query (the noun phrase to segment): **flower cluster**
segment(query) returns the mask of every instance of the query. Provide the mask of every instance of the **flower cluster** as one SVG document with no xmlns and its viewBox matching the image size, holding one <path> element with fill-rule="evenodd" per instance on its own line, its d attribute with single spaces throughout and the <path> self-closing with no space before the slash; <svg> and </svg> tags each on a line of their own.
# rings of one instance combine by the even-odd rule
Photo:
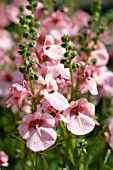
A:
<svg viewBox="0 0 113 170">
<path fill-rule="evenodd" d="M 99 125 L 101 128 L 101 120 L 96 121 L 95 109 L 95 105 L 100 103 L 103 97 L 111 99 L 113 96 L 113 73 L 107 66 L 109 59 L 109 54 L 104 42 L 108 37 L 108 32 L 102 27 L 94 28 L 95 22 L 99 22 L 100 3 L 95 3 L 94 8 L 92 8 L 92 17 L 87 13 L 82 11 L 78 11 L 74 13 L 73 17 L 68 17 L 66 8 L 52 12 L 46 9 L 42 3 L 31 0 L 23 1 L 23 7 L 18 8 L 20 1 L 12 0 L 12 3 L 6 6 L 4 4 L 0 4 L 0 16 L 4 15 L 4 20 L 0 21 L 0 46 L 0 65 L 1 69 L 0 78 L 0 96 L 3 100 L 0 105 L 4 106 L 4 98 L 8 108 L 10 107 L 12 112 L 19 115 L 17 123 L 18 127 L 18 133 L 17 138 L 21 140 L 21 137 L 26 140 L 26 147 L 35 152 L 43 151 L 56 144 L 61 135 L 60 130 L 65 131 L 73 136 L 76 136 L 76 142 L 80 148 L 80 152 L 84 151 L 87 143 L 84 139 L 80 139 L 80 136 L 85 135 L 93 131 L 95 125 Z M 111 117 L 108 121 L 108 133 L 106 133 L 109 145 L 113 148 L 112 126 L 113 120 Z M 12 35 L 4 29 L 11 24 L 9 23 L 17 23 L 21 31 Z M 8 157 L 4 152 L 0 152 L 0 166 L 8 166 Z M 14 39 L 18 43 L 14 47 Z M 63 135 L 69 140 L 69 136 Z M 68 141 L 66 147 L 68 147 Z"/>
</svg>

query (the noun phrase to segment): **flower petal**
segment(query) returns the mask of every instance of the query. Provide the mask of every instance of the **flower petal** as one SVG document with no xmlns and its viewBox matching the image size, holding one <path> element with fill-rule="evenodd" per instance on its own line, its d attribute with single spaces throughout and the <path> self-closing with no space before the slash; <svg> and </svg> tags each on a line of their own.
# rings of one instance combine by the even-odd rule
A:
<svg viewBox="0 0 113 170">
<path fill-rule="evenodd" d="M 35 152 L 42 151 L 50 147 L 55 143 L 57 135 L 55 131 L 53 129 L 49 128 L 44 128 L 40 127 L 37 131 L 35 130 L 31 132 L 30 136 L 27 141 L 27 147 L 33 151 Z"/>
<path fill-rule="evenodd" d="M 90 132 L 94 129 L 95 123 L 93 119 L 81 113 L 79 114 L 81 115 L 71 116 L 71 118 L 67 125 L 67 129 L 73 133 L 73 134 L 78 135 L 84 135 Z"/>
</svg>

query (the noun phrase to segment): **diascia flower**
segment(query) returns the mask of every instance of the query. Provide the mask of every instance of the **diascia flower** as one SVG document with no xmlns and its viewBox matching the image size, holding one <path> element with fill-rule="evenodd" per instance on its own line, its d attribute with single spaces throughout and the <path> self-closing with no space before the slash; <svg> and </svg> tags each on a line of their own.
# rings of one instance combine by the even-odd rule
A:
<svg viewBox="0 0 113 170">
<path fill-rule="evenodd" d="M 60 111 L 64 110 L 68 108 L 69 104 L 67 100 L 63 95 L 58 92 L 58 87 L 56 82 L 55 79 L 53 79 L 51 74 L 47 74 L 45 78 L 46 85 L 46 89 L 44 89 L 44 98 L 49 102 L 52 107 L 59 111 Z"/>
<path fill-rule="evenodd" d="M 98 93 L 97 89 L 97 85 L 95 79 L 91 77 L 92 71 L 92 70 L 91 66 L 87 65 L 86 64 L 84 71 L 84 75 L 83 73 L 84 80 L 80 87 L 80 91 L 81 93 L 84 88 L 85 88 L 89 90 L 92 95 L 97 95 Z"/>
<path fill-rule="evenodd" d="M 28 148 L 35 152 L 42 151 L 50 147 L 55 143 L 57 136 L 56 132 L 53 130 L 54 124 L 55 126 L 55 121 L 53 117 L 49 114 L 46 113 L 42 114 L 38 111 L 33 114 L 29 114 L 24 116 L 22 122 L 19 126 L 18 129 L 20 134 L 23 138 L 27 140 L 27 144 L 26 144 Z"/>
<path fill-rule="evenodd" d="M 84 135 L 90 132 L 94 129 L 95 123 L 94 119 L 93 118 L 93 117 L 95 113 L 95 106 L 91 103 L 86 100 L 88 99 L 82 98 L 76 101 L 72 101 L 70 104 L 69 108 L 66 109 L 63 113 L 63 114 L 67 119 L 68 121 L 67 125 L 67 129 L 71 132 L 76 135 Z"/>
<path fill-rule="evenodd" d="M 4 151 L 0 151 L 0 168 L 2 166 L 7 167 L 8 165 L 8 161 L 9 157 L 8 156 Z"/>
<path fill-rule="evenodd" d="M 54 43 L 54 39 L 51 35 L 47 35 L 45 39 L 44 45 L 43 48 L 44 54 L 48 56 L 49 58 L 53 60 L 58 60 L 59 62 L 62 57 L 63 59 L 64 53 L 64 49 L 59 45 L 61 44 L 56 44 Z"/>
<path fill-rule="evenodd" d="M 27 88 L 23 85 L 18 83 L 14 83 L 11 88 L 11 94 L 12 94 L 10 98 L 8 99 L 6 103 L 7 105 L 7 107 L 9 107 L 15 103 L 17 103 L 17 104 L 20 109 L 22 105 L 22 101 L 30 95 L 30 96 L 34 97 L 31 91 L 27 90 Z"/>
</svg>

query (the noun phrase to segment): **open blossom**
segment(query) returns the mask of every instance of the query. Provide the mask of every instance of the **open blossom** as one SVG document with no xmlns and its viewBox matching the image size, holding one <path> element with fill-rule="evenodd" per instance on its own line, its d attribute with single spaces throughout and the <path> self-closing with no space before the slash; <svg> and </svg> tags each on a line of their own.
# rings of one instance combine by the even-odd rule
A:
<svg viewBox="0 0 113 170">
<path fill-rule="evenodd" d="M 64 121 L 62 122 L 67 123 L 67 119 L 60 113 L 61 112 L 57 110 L 50 105 L 47 101 L 43 100 L 41 102 L 41 106 L 40 104 L 37 108 L 37 110 L 42 113 L 44 112 L 45 114 L 45 112 L 52 115 L 54 117 L 55 121 L 56 128 L 58 128 L 58 124 L 59 120 Z"/>
<path fill-rule="evenodd" d="M 6 103 L 7 105 L 7 107 L 9 107 L 15 103 L 17 103 L 17 104 L 20 109 L 22 105 L 22 101 L 29 96 L 30 96 L 34 97 L 31 91 L 27 90 L 27 88 L 25 86 L 18 83 L 14 83 L 11 88 L 11 94 L 12 94 L 10 98 L 8 99 Z"/>
<path fill-rule="evenodd" d="M 56 82 L 55 79 L 53 79 L 51 74 L 47 74 L 45 78 L 46 85 L 46 89 L 44 89 L 44 98 L 49 102 L 51 106 L 57 110 L 61 111 L 67 109 L 69 105 L 68 101 L 67 100 L 63 95 L 58 92 L 58 87 Z"/>
<path fill-rule="evenodd" d="M 48 56 L 49 58 L 53 60 L 60 61 L 61 57 L 62 59 L 64 55 L 64 49 L 59 45 L 61 44 L 55 44 L 54 39 L 51 35 L 47 35 L 45 39 L 45 40 L 43 48 L 44 54 Z"/>
<path fill-rule="evenodd" d="M 8 156 L 4 151 L 0 151 L 0 168 L 2 166 L 7 167 L 8 165 L 8 161 L 9 157 Z"/>
<path fill-rule="evenodd" d="M 91 71 L 92 73 L 91 67 L 87 65 L 84 70 L 84 75 L 83 73 L 84 79 L 84 80 L 80 87 L 80 91 L 81 93 L 83 89 L 86 88 L 89 90 L 92 95 L 97 95 L 98 94 L 97 87 L 95 79 L 91 77 L 91 73 L 92 75 Z"/>
<path fill-rule="evenodd" d="M 55 143 L 57 136 L 56 132 L 53 129 L 55 122 L 54 118 L 50 115 L 46 113 L 42 114 L 38 111 L 33 114 L 28 114 L 24 116 L 22 122 L 19 126 L 18 129 L 20 134 L 23 138 L 27 140 L 27 144 L 26 144 L 28 148 L 35 152 L 42 151 L 50 147 Z"/>
<path fill-rule="evenodd" d="M 76 135 L 84 135 L 90 132 L 94 129 L 95 124 L 95 120 L 94 122 L 93 117 L 95 113 L 95 106 L 91 103 L 86 100 L 88 99 L 82 98 L 76 101 L 73 101 L 71 102 L 69 107 L 63 112 L 63 115 L 68 119 L 67 128 L 69 131 Z"/>
</svg>

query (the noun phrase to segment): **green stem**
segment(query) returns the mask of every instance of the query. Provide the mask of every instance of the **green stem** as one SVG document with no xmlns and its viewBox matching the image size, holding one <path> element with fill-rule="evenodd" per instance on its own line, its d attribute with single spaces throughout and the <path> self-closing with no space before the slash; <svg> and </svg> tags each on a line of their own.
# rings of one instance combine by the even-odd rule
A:
<svg viewBox="0 0 113 170">
<path fill-rule="evenodd" d="M 37 152 L 35 160 L 35 170 L 38 170 L 39 158 L 39 154 Z"/>
<path fill-rule="evenodd" d="M 108 146 L 107 142 L 105 140 L 105 142 L 102 154 L 101 155 L 99 168 L 100 170 L 104 170 L 104 158 L 105 158 Z"/>
<path fill-rule="evenodd" d="M 68 157 L 67 154 L 68 156 L 68 149 L 70 141 L 71 135 L 71 133 L 69 132 L 67 132 L 68 134 L 66 142 L 66 145 L 64 149 L 65 149 L 64 155 L 63 166 L 61 167 L 66 168 L 67 161 Z"/>
<path fill-rule="evenodd" d="M 36 105 L 35 98 L 32 98 L 32 111 L 35 112 L 37 110 Z M 30 83 L 31 91 L 34 96 L 34 84 L 32 79 L 31 81 L 29 77 Z"/>
<path fill-rule="evenodd" d="M 101 134 L 102 135 L 105 131 L 106 133 L 106 128 L 102 129 L 104 130 L 101 130 L 92 144 L 89 149 L 88 154 L 86 158 L 84 169 L 84 170 L 88 170 L 89 168 L 88 169 L 89 165 L 89 160 L 92 153 L 92 152 L 97 144 L 102 138 Z"/>
<path fill-rule="evenodd" d="M 70 59 L 69 64 L 70 76 L 72 84 L 71 87 L 71 101 L 74 100 L 74 85 L 73 72 L 71 60 Z"/>
<path fill-rule="evenodd" d="M 30 152 L 31 159 L 33 167 L 32 170 L 35 170 L 35 164 L 32 152 L 33 151 L 29 150 Z"/>
<path fill-rule="evenodd" d="M 75 170 L 79 170 L 81 159 L 82 155 L 82 151 L 80 151 L 79 160 L 78 159 L 77 163 L 75 167 Z"/>
</svg>

